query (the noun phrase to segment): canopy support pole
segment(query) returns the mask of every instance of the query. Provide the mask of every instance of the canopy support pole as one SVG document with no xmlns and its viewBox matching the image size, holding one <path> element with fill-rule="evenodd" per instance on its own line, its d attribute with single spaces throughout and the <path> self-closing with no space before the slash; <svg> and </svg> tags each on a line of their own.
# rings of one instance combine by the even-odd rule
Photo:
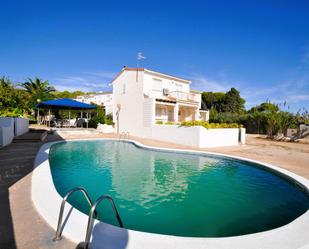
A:
<svg viewBox="0 0 309 249">
<path fill-rule="evenodd" d="M 70 109 L 69 112 L 69 125 L 68 123 L 70 129 L 70 123 L 71 125 L 70 119 L 71 121 L 70 113 Z"/>
<path fill-rule="evenodd" d="M 39 125 L 40 124 L 40 120 L 39 107 L 38 107 L 37 120 L 37 124 Z"/>
<path fill-rule="evenodd" d="M 48 126 L 50 129 L 50 125 L 51 113 L 49 108 L 49 113 Z"/>
<path fill-rule="evenodd" d="M 81 119 L 83 119 L 83 112 L 81 110 Z M 81 128 L 83 128 L 83 122 L 81 120 Z"/>
<path fill-rule="evenodd" d="M 86 126 L 88 130 L 88 123 L 89 119 L 88 112 L 87 113 L 87 121 Z"/>
</svg>

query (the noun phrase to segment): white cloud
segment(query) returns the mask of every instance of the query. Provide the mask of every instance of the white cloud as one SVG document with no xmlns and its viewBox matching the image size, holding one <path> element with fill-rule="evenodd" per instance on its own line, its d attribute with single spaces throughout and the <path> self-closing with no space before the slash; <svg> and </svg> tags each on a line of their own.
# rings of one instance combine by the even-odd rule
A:
<svg viewBox="0 0 309 249">
<path fill-rule="evenodd" d="M 109 84 L 112 79 L 116 74 L 114 72 L 106 71 L 102 71 L 100 72 L 92 72 L 82 73 L 78 75 L 69 75 L 58 77 L 52 80 L 53 84 L 57 90 L 64 91 L 64 90 L 73 91 L 80 90 L 85 92 L 96 91 L 106 91 L 110 90 L 110 88 Z"/>
<path fill-rule="evenodd" d="M 292 103 L 303 101 L 309 101 L 309 94 L 301 94 L 297 95 L 292 95 L 288 96 L 288 101 Z"/>
<path fill-rule="evenodd" d="M 187 78 L 191 79 L 192 83 L 192 87 L 196 89 L 197 90 L 205 91 L 220 92 L 224 92 L 228 91 L 231 87 L 225 83 L 224 82 L 220 82 L 213 80 L 210 79 L 201 74 L 200 74 L 193 73 L 186 77 Z"/>
<path fill-rule="evenodd" d="M 241 82 L 230 78 L 226 73 L 216 74 L 217 76 L 215 80 L 208 76 L 201 73 L 197 73 L 195 72 L 187 74 L 186 78 L 191 79 L 193 88 L 198 90 L 205 91 L 226 92 L 232 87 L 234 87 L 240 91 L 241 95 L 246 101 L 246 107 L 249 108 L 267 100 L 278 104 L 287 101 L 291 106 L 294 111 L 302 107 L 309 109 L 309 46 L 296 67 L 290 69 L 291 72 L 285 81 L 280 82 L 276 84 L 270 82 L 267 86 L 263 86 L 249 82 Z"/>
<path fill-rule="evenodd" d="M 294 79 L 290 79 L 283 82 L 279 84 L 266 86 L 255 85 L 251 83 L 232 80 L 228 81 L 226 75 L 222 81 L 212 80 L 202 74 L 194 73 L 190 73 L 188 78 L 192 80 L 192 88 L 203 91 L 224 92 L 228 91 L 232 87 L 234 87 L 240 91 L 241 95 L 246 101 L 246 106 L 248 109 L 254 106 L 266 101 L 270 101 L 274 103 L 281 104 L 287 101 L 288 105 L 290 105 L 295 112 L 301 105 L 306 107 L 306 103 L 309 107 L 309 79 L 306 74 L 299 75 Z M 228 82 L 237 82 L 233 85 Z"/>
<path fill-rule="evenodd" d="M 101 71 L 97 72 L 91 72 L 87 74 L 94 76 L 95 77 L 106 78 L 110 79 L 114 78 L 116 74 L 115 72 L 107 71 Z"/>
</svg>

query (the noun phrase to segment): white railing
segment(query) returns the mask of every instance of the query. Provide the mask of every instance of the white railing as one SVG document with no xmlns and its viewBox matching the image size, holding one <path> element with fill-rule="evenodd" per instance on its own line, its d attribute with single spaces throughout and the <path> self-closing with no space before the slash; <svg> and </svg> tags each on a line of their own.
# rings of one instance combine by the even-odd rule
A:
<svg viewBox="0 0 309 249">
<path fill-rule="evenodd" d="M 201 95 L 196 93 L 188 92 L 173 91 L 169 93 L 169 97 L 175 98 L 177 100 L 189 101 L 200 102 Z"/>
</svg>

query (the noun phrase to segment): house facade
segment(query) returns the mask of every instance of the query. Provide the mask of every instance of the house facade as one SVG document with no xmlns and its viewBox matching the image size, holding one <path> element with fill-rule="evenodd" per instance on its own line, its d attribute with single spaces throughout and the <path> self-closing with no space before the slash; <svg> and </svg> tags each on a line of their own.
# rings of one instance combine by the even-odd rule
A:
<svg viewBox="0 0 309 249">
<path fill-rule="evenodd" d="M 190 89 L 191 81 L 184 79 L 161 73 L 142 68 L 130 68 L 124 67 L 112 81 L 113 91 L 113 118 L 118 132 L 129 132 L 134 135 L 141 136 L 150 137 L 153 132 L 153 126 L 159 123 L 178 124 L 184 121 L 204 120 L 208 121 L 208 111 L 200 110 L 201 106 L 201 93 Z"/>
<path fill-rule="evenodd" d="M 112 114 L 113 112 L 113 96 L 112 92 L 98 92 L 100 93 L 87 94 L 79 96 L 77 96 L 76 100 L 81 102 L 89 104 L 93 103 L 97 105 L 104 106 L 106 115 L 107 114 Z"/>
</svg>

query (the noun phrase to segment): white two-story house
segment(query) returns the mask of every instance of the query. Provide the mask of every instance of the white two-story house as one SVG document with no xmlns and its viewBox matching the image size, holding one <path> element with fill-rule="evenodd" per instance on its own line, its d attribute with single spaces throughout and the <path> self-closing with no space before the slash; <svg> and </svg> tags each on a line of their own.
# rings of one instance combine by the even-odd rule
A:
<svg viewBox="0 0 309 249">
<path fill-rule="evenodd" d="M 208 120 L 208 112 L 200 110 L 201 106 L 201 93 L 190 89 L 191 81 L 173 76 L 153 71 L 143 68 L 132 68 L 124 67 L 112 81 L 113 91 L 113 118 L 118 132 L 129 132 L 134 135 L 141 136 L 150 137 L 153 132 L 152 127 L 159 123 L 173 123 L 178 124 L 183 121 Z"/>
<path fill-rule="evenodd" d="M 112 114 L 113 112 L 113 94 L 110 92 L 100 92 L 98 93 L 94 93 L 77 96 L 76 100 L 81 102 L 89 104 L 93 103 L 97 105 L 104 106 L 105 112 L 107 114 Z"/>
</svg>

